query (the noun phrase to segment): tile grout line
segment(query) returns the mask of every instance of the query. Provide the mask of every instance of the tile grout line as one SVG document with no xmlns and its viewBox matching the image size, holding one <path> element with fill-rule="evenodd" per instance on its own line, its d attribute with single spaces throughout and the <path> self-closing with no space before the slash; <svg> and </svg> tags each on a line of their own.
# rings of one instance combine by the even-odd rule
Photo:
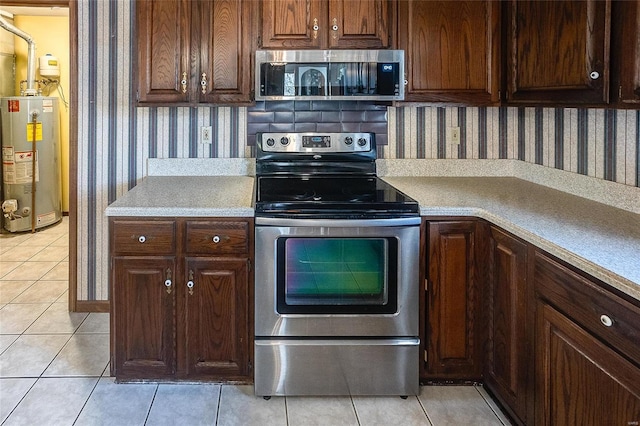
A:
<svg viewBox="0 0 640 426">
<path fill-rule="evenodd" d="M 426 408 L 421 399 L 417 396 L 416 397 L 418 402 L 429 424 L 429 425 L 433 426 L 434 423 L 433 422 L 429 415 L 429 414 Z"/>
<path fill-rule="evenodd" d="M 101 376 L 97 378 L 97 379 L 89 394 L 83 404 L 75 418 L 73 424 L 74 425 L 76 424 L 80 416 L 84 410 L 91 397 L 98 385 L 102 376 Z M 102 373 L 103 375 L 106 370 L 107 367 L 108 367 L 108 363 L 106 368 L 102 370 L 104 371 Z"/>
</svg>

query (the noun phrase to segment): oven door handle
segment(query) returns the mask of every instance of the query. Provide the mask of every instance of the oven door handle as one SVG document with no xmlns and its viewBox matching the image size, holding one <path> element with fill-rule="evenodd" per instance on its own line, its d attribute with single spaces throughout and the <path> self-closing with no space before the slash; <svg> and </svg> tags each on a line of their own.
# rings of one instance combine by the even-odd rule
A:
<svg viewBox="0 0 640 426">
<path fill-rule="evenodd" d="M 414 217 L 379 219 L 294 219 L 290 218 L 258 217 L 255 218 L 255 225 L 270 226 L 301 227 L 376 227 L 413 226 L 421 224 L 421 217 L 416 216 Z"/>
</svg>

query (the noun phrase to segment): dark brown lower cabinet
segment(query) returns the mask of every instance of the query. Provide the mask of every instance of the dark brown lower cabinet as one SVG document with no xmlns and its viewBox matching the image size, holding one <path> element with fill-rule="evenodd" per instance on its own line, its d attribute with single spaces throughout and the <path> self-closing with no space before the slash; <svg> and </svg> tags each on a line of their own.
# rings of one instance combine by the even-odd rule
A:
<svg viewBox="0 0 640 426">
<path fill-rule="evenodd" d="M 113 287 L 111 305 L 117 307 L 117 312 L 112 312 L 112 349 L 111 370 L 117 372 L 118 377 L 161 379 L 173 376 L 176 371 L 176 292 L 164 284 L 168 279 L 172 282 L 175 271 L 175 258 L 155 256 L 143 257 L 128 256 L 113 258 L 112 283 L 118 283 Z"/>
<path fill-rule="evenodd" d="M 481 288 L 478 282 L 478 271 L 476 263 L 477 237 L 477 224 L 475 220 L 427 222 L 428 243 L 427 282 L 425 291 L 426 309 L 426 322 L 425 355 L 423 373 L 423 380 L 477 381 L 481 379 L 482 359 L 482 349 L 481 324 L 479 320 L 481 304 Z"/>
<path fill-rule="evenodd" d="M 437 383 L 482 381 L 515 424 L 542 425 L 636 425 L 640 423 L 640 302 L 510 234 L 481 220 L 447 218 L 423 222 L 423 251 L 426 257 L 422 336 L 425 358 L 421 365 L 421 381 Z"/>
<path fill-rule="evenodd" d="M 536 424 L 557 426 L 568 425 L 636 425 L 640 420 L 640 369 L 595 337 L 548 304 L 541 301 L 537 303 L 536 348 Z"/>
<path fill-rule="evenodd" d="M 248 325 L 246 320 L 249 316 L 249 294 L 248 290 L 249 274 L 248 261 L 241 258 L 186 258 L 187 279 L 194 284 L 186 290 L 185 324 L 186 336 L 187 376 L 212 377 L 229 380 L 241 380 L 249 374 L 249 364 L 245 361 L 249 358 Z"/>
<path fill-rule="evenodd" d="M 234 218 L 196 219 L 111 218 L 110 223 L 111 282 L 111 373 L 119 381 L 180 380 L 251 382 L 252 340 L 251 336 L 252 300 L 250 265 L 253 246 L 253 219 Z"/>
<path fill-rule="evenodd" d="M 640 305 L 625 296 L 616 294 L 599 281 L 573 269 L 539 251 L 535 251 L 533 278 L 536 294 L 535 349 L 535 411 L 536 425 L 634 425 L 640 423 Z"/>
<path fill-rule="evenodd" d="M 532 392 L 530 388 L 533 360 L 531 353 L 531 327 L 527 327 L 529 299 L 527 273 L 528 264 L 527 259 L 528 244 L 492 225 L 489 242 L 490 260 L 490 273 L 486 288 L 487 306 L 484 313 L 487 324 L 487 339 L 484 375 L 485 384 L 499 400 L 514 420 L 521 424 L 526 424 L 533 408 L 532 399 Z"/>
</svg>

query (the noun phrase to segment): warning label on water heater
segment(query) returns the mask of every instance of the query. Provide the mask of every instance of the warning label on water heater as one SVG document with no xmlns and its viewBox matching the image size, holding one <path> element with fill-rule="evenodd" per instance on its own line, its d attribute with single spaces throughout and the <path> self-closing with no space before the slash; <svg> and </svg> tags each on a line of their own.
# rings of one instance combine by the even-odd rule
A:
<svg viewBox="0 0 640 426">
<path fill-rule="evenodd" d="M 35 127 L 35 140 L 34 137 L 34 124 L 32 123 L 27 123 L 26 133 L 27 137 L 27 142 L 40 141 L 42 141 L 43 134 L 43 130 L 42 123 L 38 122 Z"/>
<path fill-rule="evenodd" d="M 32 182 L 33 170 L 33 151 L 14 151 L 14 147 L 3 147 L 2 151 L 3 167 L 3 179 L 6 184 L 27 184 Z M 35 164 L 36 173 L 35 180 L 39 182 L 39 169 L 37 152 L 36 151 Z"/>
<path fill-rule="evenodd" d="M 19 100 L 8 100 L 8 111 L 11 112 L 19 112 L 20 110 L 20 104 Z"/>
</svg>

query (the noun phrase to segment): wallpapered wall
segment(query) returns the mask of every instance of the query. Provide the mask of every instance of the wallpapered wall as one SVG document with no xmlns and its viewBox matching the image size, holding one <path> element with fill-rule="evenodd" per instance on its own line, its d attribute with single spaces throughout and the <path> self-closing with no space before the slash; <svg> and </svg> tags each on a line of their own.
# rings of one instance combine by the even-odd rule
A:
<svg viewBox="0 0 640 426">
<path fill-rule="evenodd" d="M 260 111 L 270 109 L 262 105 L 252 108 L 188 108 L 178 107 L 146 108 L 134 106 L 131 61 L 134 50 L 131 35 L 134 23 L 133 2 L 80 0 L 78 6 L 79 32 L 78 145 L 78 300 L 108 300 L 108 238 L 107 219 L 103 213 L 106 206 L 136 185 L 146 174 L 146 159 L 151 158 L 189 158 L 250 157 L 254 152 L 246 141 L 254 142 L 246 128 L 261 129 L 256 117 L 265 117 Z M 379 148 L 378 156 L 384 158 L 460 158 L 517 159 L 615 181 L 625 185 L 640 186 L 640 111 L 536 108 L 481 108 L 391 107 L 387 109 L 388 134 L 377 138 L 385 144 Z M 214 144 L 204 145 L 197 143 L 198 129 L 204 125 L 214 126 Z M 452 126 L 461 127 L 461 144 L 457 147 L 446 144 L 446 129 Z M 375 113 L 373 128 L 384 129 L 379 113 Z M 290 120 L 286 114 L 274 115 L 274 120 Z M 351 120 L 353 115 L 343 114 L 337 121 Z"/>
</svg>

